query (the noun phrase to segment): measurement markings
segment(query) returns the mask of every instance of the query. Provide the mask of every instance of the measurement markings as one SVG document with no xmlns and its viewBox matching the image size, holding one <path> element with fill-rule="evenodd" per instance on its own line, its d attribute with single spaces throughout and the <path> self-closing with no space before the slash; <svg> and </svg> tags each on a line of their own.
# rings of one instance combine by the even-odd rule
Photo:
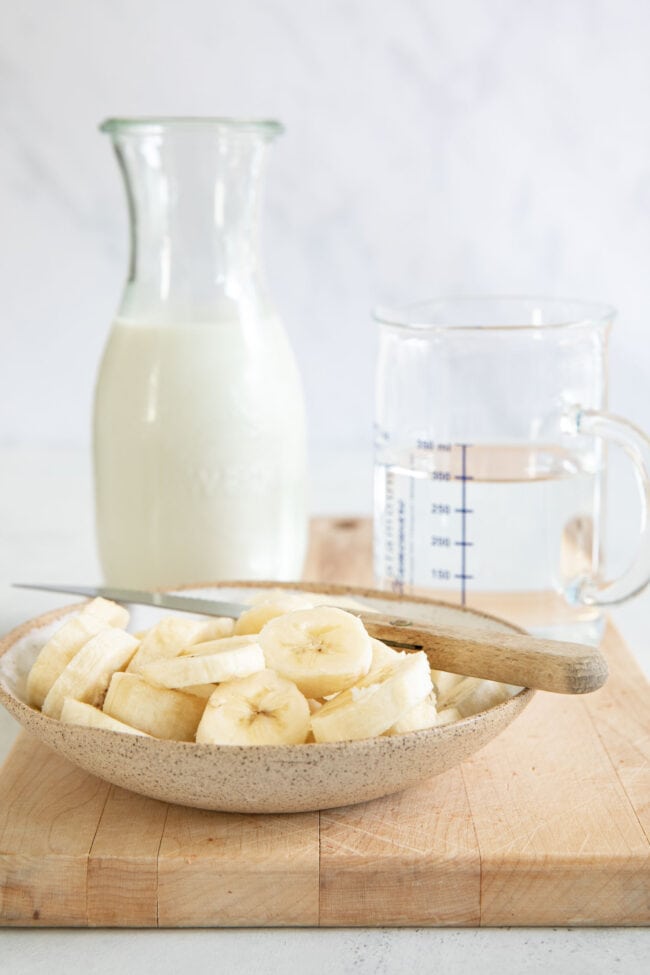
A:
<svg viewBox="0 0 650 975">
<path fill-rule="evenodd" d="M 456 475 L 455 480 L 461 481 L 461 506 L 455 510 L 461 514 L 461 539 L 454 543 L 461 548 L 461 572 L 454 576 L 461 581 L 461 605 L 466 605 L 466 596 L 467 582 L 474 577 L 467 573 L 467 567 L 466 562 L 467 550 L 473 543 L 467 539 L 467 515 L 474 512 L 467 507 L 467 482 L 475 479 L 467 473 L 467 452 L 468 444 L 459 444 L 461 450 L 462 466 L 460 475 Z"/>
</svg>

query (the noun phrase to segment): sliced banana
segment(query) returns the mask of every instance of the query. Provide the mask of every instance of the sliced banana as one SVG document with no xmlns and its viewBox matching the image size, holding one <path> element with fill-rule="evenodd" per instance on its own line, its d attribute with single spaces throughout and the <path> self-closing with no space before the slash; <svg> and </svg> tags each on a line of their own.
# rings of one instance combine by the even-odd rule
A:
<svg viewBox="0 0 650 975">
<path fill-rule="evenodd" d="M 349 687 L 369 671 L 372 658 L 370 638 L 360 620 L 345 611 L 330 607 L 321 607 L 309 610 L 298 610 L 272 620 L 265 625 L 258 638 L 268 667 L 294 683 L 307 698 L 321 698 Z"/>
<path fill-rule="evenodd" d="M 203 699 L 207 701 L 218 685 L 213 683 L 204 683 L 202 684 L 183 686 L 183 692 Z"/>
<path fill-rule="evenodd" d="M 124 733 L 148 737 L 144 732 L 111 717 L 107 714 L 93 706 L 68 697 L 64 702 L 61 712 L 60 719 L 64 722 L 90 727 L 102 728 Z"/>
<path fill-rule="evenodd" d="M 421 651 L 414 653 L 406 653 L 403 658 L 369 674 L 325 704 L 310 720 L 316 742 L 328 742 L 361 739 L 381 735 L 398 722 L 400 718 L 423 701 L 433 691 L 428 660 L 425 653 Z"/>
<path fill-rule="evenodd" d="M 309 706 L 307 700 L 294 684 L 271 671 L 265 670 L 249 677 L 222 684 L 212 695 L 207 704 L 196 734 L 196 742 L 226 745 L 268 745 L 301 744 L 306 741 L 309 730 Z"/>
<path fill-rule="evenodd" d="M 270 595 L 263 599 L 257 597 L 252 607 L 241 614 L 235 624 L 234 633 L 238 635 L 259 634 L 265 624 L 272 619 L 293 611 L 312 608 L 315 604 L 305 595 L 284 593 L 273 589 Z"/>
<path fill-rule="evenodd" d="M 245 677 L 264 669 L 265 664 L 263 652 L 255 636 L 238 636 L 197 644 L 180 656 L 170 659 L 153 661 L 141 667 L 141 673 L 144 678 L 152 683 L 165 687 L 180 688 L 187 686 L 208 683 L 219 683 L 236 678 Z"/>
<path fill-rule="evenodd" d="M 437 693 L 438 701 L 440 702 L 448 697 L 454 688 L 464 679 L 462 675 L 444 671 L 432 669 L 431 676 Z"/>
<path fill-rule="evenodd" d="M 382 669 L 387 665 L 394 664 L 401 658 L 405 656 L 404 652 L 397 651 L 393 649 L 377 639 L 371 638 L 372 658 L 370 672 Z"/>
<path fill-rule="evenodd" d="M 112 626 L 118 628 L 125 628 L 128 624 L 130 616 L 129 611 L 125 608 L 114 602 L 100 597 L 96 597 L 83 607 L 82 615 L 91 615 L 103 622 L 105 626 Z"/>
<path fill-rule="evenodd" d="M 454 708 L 464 717 L 486 710 L 499 704 L 511 697 L 518 689 L 501 683 L 474 677 L 464 677 L 460 682 L 456 684 L 442 702 L 445 708 Z"/>
<path fill-rule="evenodd" d="M 123 630 L 115 628 L 107 628 L 91 638 L 71 660 L 51 687 L 44 701 L 42 708 L 43 713 L 52 717 L 59 717 L 66 697 L 71 697 L 82 702 L 95 705 L 101 703 L 113 673 L 124 668 L 130 660 L 138 646 L 137 639 Z"/>
<path fill-rule="evenodd" d="M 68 620 L 55 633 L 41 650 L 28 675 L 26 687 L 27 702 L 33 707 L 40 708 L 52 686 L 72 659 L 90 639 L 107 628 L 107 624 L 103 622 L 96 616 L 83 613 Z"/>
<path fill-rule="evenodd" d="M 103 706 L 104 712 L 114 718 L 158 738 L 185 741 L 192 741 L 205 707 L 205 700 L 195 696 L 171 689 L 152 686 L 138 675 L 126 673 L 114 673 Z"/>
<path fill-rule="evenodd" d="M 188 646 L 213 640 L 229 637 L 233 635 L 235 620 L 229 617 L 211 617 L 213 618 L 203 620 L 191 621 L 199 625 L 194 628 L 192 642 Z"/>
<path fill-rule="evenodd" d="M 147 631 L 137 652 L 126 670 L 130 673 L 140 673 L 144 666 L 152 661 L 164 658 L 174 658 L 195 644 L 231 636 L 235 624 L 232 619 L 219 617 L 207 620 L 196 620 L 179 617 L 166 617 Z"/>
<path fill-rule="evenodd" d="M 268 602 L 272 602 L 278 599 L 282 599 L 288 596 L 296 595 L 300 596 L 303 594 L 280 588 L 264 588 L 257 593 L 244 601 L 252 607 L 258 606 Z"/>
<path fill-rule="evenodd" d="M 440 726 L 452 723 L 461 720 L 462 716 L 456 708 L 446 708 L 438 712 L 437 719 L 437 725 Z"/>
<path fill-rule="evenodd" d="M 348 597 L 266 590 L 258 594 L 236 625 L 226 617 L 203 620 L 169 617 L 135 637 L 118 628 L 128 623 L 128 611 L 101 597 L 87 604 L 81 614 L 66 621 L 41 650 L 27 678 L 27 700 L 46 714 L 71 723 L 191 742 L 201 727 L 199 741 L 227 744 L 285 744 L 338 741 L 397 734 L 448 724 L 497 705 L 519 691 L 517 687 L 429 668 L 425 653 L 402 653 L 369 636 L 359 618 L 337 606 Z M 350 609 L 368 609 L 349 599 Z"/>
<path fill-rule="evenodd" d="M 388 730 L 386 734 L 391 735 L 411 732 L 431 728 L 437 724 L 437 715 L 435 691 L 432 691 L 424 700 L 403 714 Z"/>
</svg>

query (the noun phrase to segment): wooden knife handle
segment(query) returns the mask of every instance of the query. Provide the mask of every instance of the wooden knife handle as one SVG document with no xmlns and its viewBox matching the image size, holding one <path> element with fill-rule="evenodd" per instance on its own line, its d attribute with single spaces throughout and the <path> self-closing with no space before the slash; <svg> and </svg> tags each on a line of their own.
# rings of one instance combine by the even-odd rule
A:
<svg viewBox="0 0 650 975">
<path fill-rule="evenodd" d="M 356 613 L 371 636 L 382 641 L 425 651 L 433 668 L 510 684 L 569 694 L 580 694 L 594 691 L 603 685 L 607 677 L 607 665 L 599 649 L 580 644 L 541 639 L 524 634 L 471 627 L 443 627 L 405 618 L 372 613 Z"/>
</svg>

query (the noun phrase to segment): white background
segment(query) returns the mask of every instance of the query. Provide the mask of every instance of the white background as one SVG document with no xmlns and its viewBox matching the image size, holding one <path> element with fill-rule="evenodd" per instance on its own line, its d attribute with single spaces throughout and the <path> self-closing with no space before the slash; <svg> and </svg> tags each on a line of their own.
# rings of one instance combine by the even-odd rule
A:
<svg viewBox="0 0 650 975">
<path fill-rule="evenodd" d="M 650 429 L 648 321 L 650 314 L 650 5 L 642 0 L 241 0 L 58 0 L 2 0 L 0 7 L 0 280 L 2 288 L 0 379 L 0 443 L 86 444 L 95 369 L 125 274 L 127 223 L 121 186 L 108 141 L 96 128 L 106 115 L 179 114 L 270 116 L 284 120 L 288 132 L 271 150 L 265 214 L 266 264 L 272 291 L 287 323 L 305 380 L 314 460 L 331 444 L 366 449 L 371 438 L 375 336 L 368 309 L 379 300 L 414 299 L 447 293 L 532 292 L 607 300 L 621 309 L 613 344 L 611 406 Z"/>
<path fill-rule="evenodd" d="M 106 115 L 187 114 L 279 117 L 288 133 L 274 146 L 268 175 L 265 232 L 268 276 L 300 361 L 308 399 L 315 510 L 369 511 L 373 373 L 376 344 L 368 309 L 381 300 L 410 300 L 447 293 L 532 292 L 606 300 L 621 309 L 612 349 L 611 406 L 650 429 L 650 273 L 650 3 L 639 0 L 129 0 L 0 0 L 0 573 L 2 630 L 56 602 L 6 588 L 17 573 L 29 579 L 92 578 L 96 573 L 87 453 L 93 377 L 126 271 L 126 214 L 117 168 L 97 125 Z M 215 958 L 233 970 L 377 972 L 448 970 L 597 973 L 641 973 L 648 943 L 643 931 L 412 931 L 332 932 L 3 932 L 0 952 L 12 973 L 127 970 L 174 972 L 191 956 L 194 971 L 214 971 Z M 647 668 L 648 594 L 616 617 Z M 0 754 L 7 750 L 15 727 L 6 714 L 0 715 Z"/>
</svg>

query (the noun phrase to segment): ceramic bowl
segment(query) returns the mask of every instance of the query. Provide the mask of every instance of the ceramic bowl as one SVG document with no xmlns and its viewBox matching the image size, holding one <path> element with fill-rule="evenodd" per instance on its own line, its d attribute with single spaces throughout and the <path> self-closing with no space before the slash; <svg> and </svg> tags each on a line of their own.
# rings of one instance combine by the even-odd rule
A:
<svg viewBox="0 0 650 975">
<path fill-rule="evenodd" d="M 403 790 L 456 765 L 492 740 L 522 712 L 532 698 L 533 690 L 524 689 L 502 704 L 453 724 L 400 735 L 347 742 L 285 746 L 221 746 L 153 739 L 67 724 L 44 715 L 26 704 L 24 688 L 27 674 L 40 648 L 66 617 L 81 610 L 78 604 L 35 618 L 9 633 L 0 643 L 0 701 L 30 734 L 85 770 L 123 788 L 167 802 L 213 810 L 254 813 L 299 812 L 359 803 Z M 478 624 L 506 632 L 517 628 L 495 618 L 426 599 L 401 599 L 377 590 L 313 584 L 282 584 L 283 588 L 297 591 L 301 589 L 351 596 L 371 608 L 449 626 Z M 279 583 L 223 583 L 187 590 L 183 593 L 241 603 L 262 589 Z M 143 629 L 169 613 L 151 608 L 133 607 L 129 630 Z"/>
</svg>

